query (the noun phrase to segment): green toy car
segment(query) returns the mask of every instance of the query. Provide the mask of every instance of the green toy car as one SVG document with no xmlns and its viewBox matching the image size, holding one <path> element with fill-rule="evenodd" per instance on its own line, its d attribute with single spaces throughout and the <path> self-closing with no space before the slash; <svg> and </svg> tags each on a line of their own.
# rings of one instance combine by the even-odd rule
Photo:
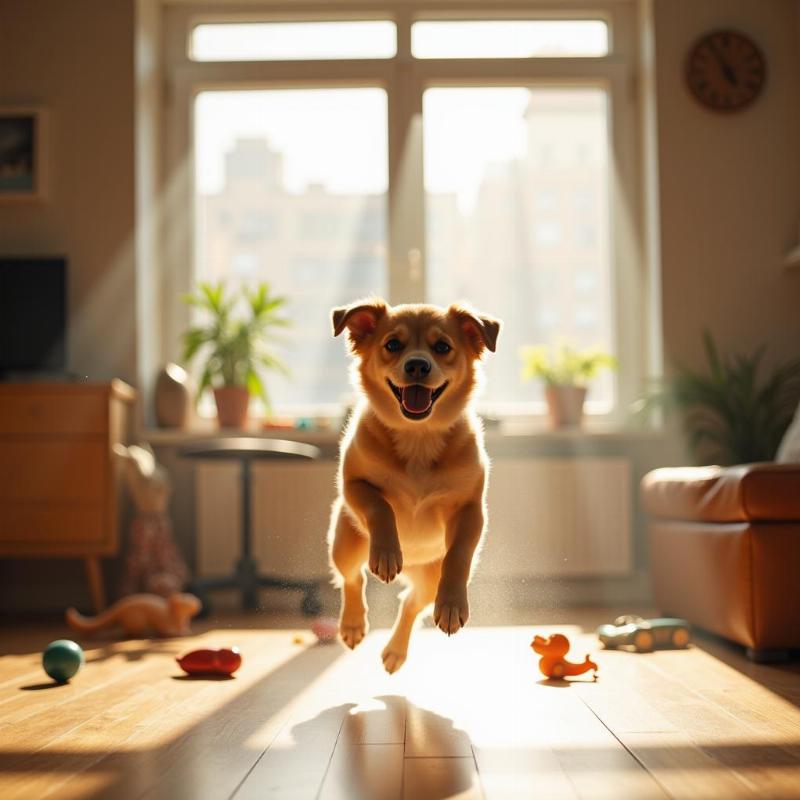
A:
<svg viewBox="0 0 800 800">
<path fill-rule="evenodd" d="M 620 616 L 612 623 L 599 626 L 596 633 L 606 649 L 614 649 L 620 647 L 632 647 L 638 652 L 649 652 L 655 649 L 681 649 L 686 647 L 690 640 L 690 626 L 686 620 L 677 618 L 659 618 L 647 620 L 635 615 Z"/>
</svg>

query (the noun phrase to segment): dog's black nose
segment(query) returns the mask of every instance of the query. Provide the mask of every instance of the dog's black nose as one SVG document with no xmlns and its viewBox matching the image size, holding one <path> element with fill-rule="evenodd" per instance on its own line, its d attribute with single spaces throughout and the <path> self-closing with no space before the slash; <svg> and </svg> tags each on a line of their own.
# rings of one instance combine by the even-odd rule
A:
<svg viewBox="0 0 800 800">
<path fill-rule="evenodd" d="M 431 363 L 425 359 L 421 358 L 411 358 L 406 361 L 404 365 L 404 370 L 409 377 L 416 378 L 422 378 L 428 375 L 431 369 Z"/>
</svg>

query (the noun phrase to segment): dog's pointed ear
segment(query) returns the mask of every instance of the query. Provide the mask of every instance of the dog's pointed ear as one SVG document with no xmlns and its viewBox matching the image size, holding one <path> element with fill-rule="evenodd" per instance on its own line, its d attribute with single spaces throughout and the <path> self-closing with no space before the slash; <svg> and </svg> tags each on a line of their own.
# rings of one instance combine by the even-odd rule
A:
<svg viewBox="0 0 800 800">
<path fill-rule="evenodd" d="M 356 344 L 361 342 L 374 332 L 381 317 L 386 313 L 387 307 L 385 302 L 379 298 L 367 301 L 358 301 L 348 306 L 335 308 L 332 311 L 332 319 L 334 336 L 340 335 L 346 327 L 352 342 Z"/>
<path fill-rule="evenodd" d="M 460 304 L 450 305 L 449 313 L 457 318 L 463 332 L 469 342 L 474 348 L 479 356 L 485 348 L 495 353 L 497 340 L 502 322 L 489 316 L 480 314 L 467 306 Z"/>
</svg>

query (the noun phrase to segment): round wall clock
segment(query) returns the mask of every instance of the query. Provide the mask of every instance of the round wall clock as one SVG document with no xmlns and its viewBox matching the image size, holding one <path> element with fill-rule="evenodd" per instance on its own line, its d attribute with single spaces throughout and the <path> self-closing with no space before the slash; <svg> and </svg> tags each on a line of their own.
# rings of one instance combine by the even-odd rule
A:
<svg viewBox="0 0 800 800">
<path fill-rule="evenodd" d="M 718 30 L 705 35 L 694 44 L 689 53 L 686 64 L 686 78 L 691 92 L 703 105 L 716 111 L 729 112 L 741 110 L 753 102 L 759 95 L 764 85 L 766 74 L 766 63 L 762 53 L 752 40 L 736 31 Z"/>
</svg>

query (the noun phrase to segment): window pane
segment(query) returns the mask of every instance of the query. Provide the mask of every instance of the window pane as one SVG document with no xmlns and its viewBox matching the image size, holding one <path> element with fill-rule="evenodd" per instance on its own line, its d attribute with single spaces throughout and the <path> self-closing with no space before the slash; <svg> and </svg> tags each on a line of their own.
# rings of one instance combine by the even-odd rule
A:
<svg viewBox="0 0 800 800">
<path fill-rule="evenodd" d="M 190 55 L 196 61 L 218 61 L 392 58 L 396 53 L 396 27 L 392 21 L 278 23 L 226 23 L 197 25 L 192 32 Z"/>
<path fill-rule="evenodd" d="M 418 58 L 518 58 L 541 57 L 600 56 L 608 54 L 608 28 L 605 22 L 598 20 L 487 20 L 483 21 L 420 21 L 412 25 L 412 54 Z"/>
<path fill-rule="evenodd" d="M 463 297 L 486 312 L 498 315 L 505 323 L 501 348 L 487 360 L 488 379 L 484 399 L 490 406 L 527 402 L 543 397 L 539 384 L 521 384 L 518 349 L 525 344 L 556 344 L 564 340 L 578 347 L 600 347 L 613 353 L 609 256 L 607 98 L 601 89 L 433 88 L 424 93 L 424 175 L 426 198 L 427 264 L 427 296 L 441 306 Z M 606 372 L 591 385 L 587 407 L 590 412 L 609 411 L 614 399 L 614 379 Z"/>
<path fill-rule="evenodd" d="M 197 241 L 196 278 L 208 281 L 225 280 L 230 289 L 267 280 L 275 292 L 287 296 L 292 327 L 281 334 L 286 343 L 274 349 L 292 369 L 289 378 L 270 372 L 267 384 L 276 411 L 299 411 L 311 405 L 340 403 L 349 389 L 347 360 L 342 342 L 331 337 L 330 308 L 367 294 L 386 294 L 387 101 L 385 91 L 378 89 L 201 92 L 195 106 Z"/>
</svg>

